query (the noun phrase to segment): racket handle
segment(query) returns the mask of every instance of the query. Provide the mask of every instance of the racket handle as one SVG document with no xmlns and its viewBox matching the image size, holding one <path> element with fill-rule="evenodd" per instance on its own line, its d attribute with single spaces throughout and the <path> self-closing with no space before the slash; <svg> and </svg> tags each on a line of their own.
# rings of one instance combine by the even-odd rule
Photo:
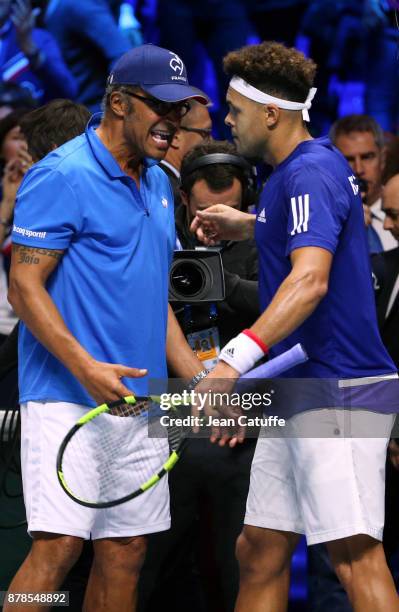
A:
<svg viewBox="0 0 399 612">
<path fill-rule="evenodd" d="M 308 360 L 308 356 L 302 345 L 299 343 L 292 348 L 286 351 L 278 356 L 259 366 L 242 375 L 239 379 L 253 379 L 272 378 L 277 376 L 283 372 Z"/>
</svg>

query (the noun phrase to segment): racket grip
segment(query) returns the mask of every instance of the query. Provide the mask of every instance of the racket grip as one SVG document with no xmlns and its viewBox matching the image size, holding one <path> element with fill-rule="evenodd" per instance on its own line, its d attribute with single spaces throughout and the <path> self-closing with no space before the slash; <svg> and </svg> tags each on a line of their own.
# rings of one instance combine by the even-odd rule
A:
<svg viewBox="0 0 399 612">
<path fill-rule="evenodd" d="M 240 377 L 240 380 L 245 379 L 253 379 L 272 378 L 277 376 L 283 372 L 308 360 L 308 356 L 302 345 L 298 342 L 294 347 L 263 364 L 251 370 Z"/>
</svg>

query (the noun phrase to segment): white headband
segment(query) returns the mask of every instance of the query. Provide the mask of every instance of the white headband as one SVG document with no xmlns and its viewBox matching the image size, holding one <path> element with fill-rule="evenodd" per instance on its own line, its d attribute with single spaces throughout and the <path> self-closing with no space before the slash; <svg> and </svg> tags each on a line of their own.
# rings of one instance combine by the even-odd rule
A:
<svg viewBox="0 0 399 612">
<path fill-rule="evenodd" d="M 256 102 L 264 104 L 274 103 L 280 108 L 288 110 L 302 110 L 303 120 L 309 122 L 310 118 L 308 112 L 312 105 L 312 101 L 317 91 L 317 88 L 311 88 L 305 102 L 294 102 L 277 98 L 263 92 L 252 86 L 240 77 L 234 76 L 230 81 L 229 86 L 236 91 L 246 97 Z"/>
</svg>

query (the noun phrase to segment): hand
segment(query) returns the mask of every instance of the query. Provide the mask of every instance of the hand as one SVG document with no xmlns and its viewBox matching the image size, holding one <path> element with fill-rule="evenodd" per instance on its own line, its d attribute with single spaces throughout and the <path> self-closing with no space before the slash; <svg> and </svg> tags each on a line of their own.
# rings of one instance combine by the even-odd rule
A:
<svg viewBox="0 0 399 612">
<path fill-rule="evenodd" d="M 215 394 L 230 394 L 235 384 L 236 379 L 239 377 L 239 373 L 227 364 L 222 361 L 220 361 L 213 371 L 195 387 L 195 393 L 201 396 L 201 394 L 210 398 Z M 212 432 L 210 440 L 213 443 L 218 442 L 219 446 L 225 446 L 227 442 L 232 449 L 238 443 L 242 443 L 244 439 L 245 435 L 244 427 L 237 424 L 233 427 L 227 427 L 216 425 L 212 425 L 211 430 Z M 237 419 L 242 413 L 240 406 L 232 406 L 218 401 L 217 405 L 213 405 L 211 400 L 204 405 L 204 412 L 207 419 L 219 419 L 226 418 Z M 202 412 L 194 407 L 193 412 L 199 417 L 203 416 Z M 193 429 L 198 432 L 198 427 Z"/>
<path fill-rule="evenodd" d="M 14 0 L 11 9 L 11 19 L 16 29 L 18 43 L 23 53 L 29 57 L 36 53 L 37 48 L 32 39 L 32 31 L 35 25 L 36 19 L 40 12 L 40 9 L 36 9 L 32 10 L 30 0 Z"/>
<path fill-rule="evenodd" d="M 399 444 L 393 439 L 391 439 L 388 446 L 389 450 L 389 454 L 390 460 L 393 466 L 398 470 L 399 470 Z"/>
<path fill-rule="evenodd" d="M 22 142 L 18 149 L 17 158 L 19 160 L 22 172 L 25 174 L 29 168 L 34 164 L 33 160 L 29 152 L 28 151 L 28 147 L 26 142 Z"/>
<path fill-rule="evenodd" d="M 6 164 L 2 180 L 2 187 L 3 195 L 1 205 L 1 217 L 8 220 L 11 219 L 15 204 L 16 194 L 23 178 L 24 174 L 20 161 L 18 158 L 11 160 Z"/>
<path fill-rule="evenodd" d="M 223 240 L 233 240 L 237 241 L 249 238 L 253 235 L 253 231 L 255 220 L 255 216 L 225 205 L 218 204 L 210 207 L 203 211 L 198 210 L 195 217 L 190 226 L 190 231 L 195 234 L 200 241 L 209 246 L 213 246 Z"/>
<path fill-rule="evenodd" d="M 86 389 L 90 395 L 98 404 L 115 401 L 125 396 L 133 395 L 132 391 L 121 382 L 122 377 L 130 378 L 142 377 L 147 374 L 147 370 L 129 367 L 119 364 L 110 364 L 92 360 L 77 377 L 81 383 Z"/>
</svg>

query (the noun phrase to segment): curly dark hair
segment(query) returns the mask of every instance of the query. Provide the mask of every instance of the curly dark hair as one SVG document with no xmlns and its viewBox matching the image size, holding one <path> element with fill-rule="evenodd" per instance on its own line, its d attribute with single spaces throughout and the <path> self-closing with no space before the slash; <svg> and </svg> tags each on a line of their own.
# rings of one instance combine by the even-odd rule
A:
<svg viewBox="0 0 399 612">
<path fill-rule="evenodd" d="M 197 145 L 186 154 L 182 161 L 181 168 L 181 189 L 188 195 L 190 194 L 194 184 L 198 181 L 205 180 L 210 189 L 217 191 L 222 191 L 229 188 L 233 183 L 235 177 L 241 182 L 244 191 L 248 181 L 247 175 L 244 168 L 230 164 L 225 164 L 217 163 L 199 168 L 190 173 L 190 166 L 194 161 L 207 155 L 219 153 L 233 155 L 239 157 L 235 147 L 231 142 L 215 140 Z"/>
<path fill-rule="evenodd" d="M 223 61 L 224 70 L 227 75 L 240 77 L 256 88 L 271 95 L 297 102 L 303 102 L 307 97 L 309 90 L 313 84 L 317 67 L 313 61 L 294 48 L 289 48 L 279 43 L 272 41 L 267 41 L 260 44 L 250 45 L 229 53 L 225 57 Z"/>
</svg>

